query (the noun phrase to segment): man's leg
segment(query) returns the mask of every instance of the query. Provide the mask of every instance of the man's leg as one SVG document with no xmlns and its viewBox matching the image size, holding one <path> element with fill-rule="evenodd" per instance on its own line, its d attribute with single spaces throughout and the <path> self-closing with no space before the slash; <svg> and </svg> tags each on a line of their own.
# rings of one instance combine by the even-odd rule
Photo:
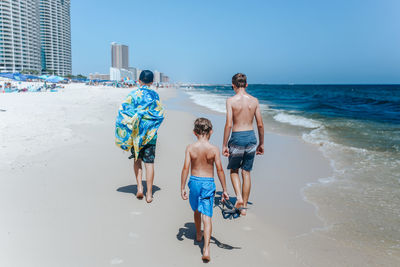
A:
<svg viewBox="0 0 400 267">
<path fill-rule="evenodd" d="M 241 191 L 241 185 L 239 175 L 239 170 L 237 169 L 231 169 L 230 174 L 232 184 L 236 195 L 237 199 L 235 206 L 238 207 L 242 206 L 243 204 L 243 199 Z"/>
<path fill-rule="evenodd" d="M 209 261 L 210 259 L 210 241 L 212 230 L 212 222 L 211 217 L 207 216 L 208 215 L 201 214 L 201 216 L 204 226 L 204 241 L 203 254 L 202 259 L 205 261 Z"/>
<path fill-rule="evenodd" d="M 134 160 L 134 171 L 137 182 L 137 190 L 136 197 L 140 199 L 143 198 L 143 193 L 142 176 L 142 160 L 140 159 L 136 159 L 138 160 Z"/>
<path fill-rule="evenodd" d="M 251 180 L 250 171 L 242 170 L 243 185 L 242 186 L 243 203 L 243 207 L 247 208 L 247 205 L 250 193 L 251 185 Z M 242 210 L 241 213 L 241 215 L 246 215 L 246 210 Z"/>
<path fill-rule="evenodd" d="M 196 231 L 196 241 L 200 242 L 202 240 L 201 223 L 201 214 L 200 212 L 196 210 L 194 213 L 194 219 Z"/>
<path fill-rule="evenodd" d="M 154 178 L 154 163 L 145 163 L 146 175 L 147 189 L 146 196 L 146 200 L 149 204 L 150 203 L 153 201 L 153 195 L 152 190 Z"/>
</svg>

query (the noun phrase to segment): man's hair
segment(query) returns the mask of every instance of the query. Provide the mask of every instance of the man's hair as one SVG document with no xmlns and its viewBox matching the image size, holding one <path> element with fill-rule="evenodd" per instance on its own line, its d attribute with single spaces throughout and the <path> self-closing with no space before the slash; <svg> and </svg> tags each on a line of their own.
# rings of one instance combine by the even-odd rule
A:
<svg viewBox="0 0 400 267">
<path fill-rule="evenodd" d="M 210 120 L 206 118 L 197 118 L 194 123 L 194 132 L 199 135 L 208 135 L 212 129 L 213 128 L 212 124 Z"/>
<path fill-rule="evenodd" d="M 246 87 L 247 81 L 247 76 L 245 74 L 241 73 L 236 73 L 232 78 L 232 84 L 236 86 L 238 88 L 242 88 Z"/>
<path fill-rule="evenodd" d="M 152 71 L 148 70 L 144 70 L 140 73 L 139 80 L 141 81 L 145 84 L 147 84 L 152 83 L 154 79 L 154 75 Z"/>
</svg>

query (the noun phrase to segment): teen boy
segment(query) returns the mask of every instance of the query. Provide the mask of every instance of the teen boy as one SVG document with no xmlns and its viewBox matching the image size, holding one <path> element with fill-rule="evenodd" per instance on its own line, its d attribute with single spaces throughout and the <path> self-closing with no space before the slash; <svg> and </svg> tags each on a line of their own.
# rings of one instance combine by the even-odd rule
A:
<svg viewBox="0 0 400 267">
<path fill-rule="evenodd" d="M 128 158 L 134 158 L 134 171 L 137 182 L 137 192 L 136 196 L 139 200 L 143 198 L 142 174 L 142 161 L 146 170 L 146 179 L 147 185 L 146 200 L 149 204 L 153 199 L 152 189 L 154 177 L 154 164 L 157 136 L 157 131 L 164 118 L 164 110 L 162 106 L 158 95 L 155 91 L 150 89 L 154 76 L 152 72 L 148 70 L 143 70 L 140 75 L 139 79 L 140 87 L 130 93 L 124 103 L 121 104 L 116 124 L 116 144 L 124 150 L 130 150 L 133 155 Z"/>
<path fill-rule="evenodd" d="M 191 207 L 194 212 L 194 218 L 196 230 L 196 239 L 199 243 L 202 239 L 201 222 L 203 222 L 204 230 L 204 243 L 202 260 L 206 262 L 210 261 L 210 241 L 212 229 L 212 223 L 211 218 L 213 214 L 213 206 L 216 187 L 214 181 L 214 164 L 215 164 L 217 172 L 223 191 L 222 198 L 229 199 L 226 189 L 225 175 L 221 163 L 219 149 L 208 142 L 212 133 L 212 124 L 207 118 L 197 118 L 194 124 L 194 132 L 198 141 L 187 146 L 185 154 L 185 159 L 181 177 L 181 196 L 183 200 L 187 200 L 188 198 L 185 188 L 190 167 L 191 174 L 188 185 L 190 191 L 189 196 L 189 200 Z"/>
<path fill-rule="evenodd" d="M 251 183 L 250 171 L 252 170 L 255 154 L 262 155 L 264 152 L 264 128 L 258 99 L 250 95 L 245 91 L 248 85 L 246 74 L 238 73 L 232 77 L 232 87 L 236 94 L 232 97 L 228 98 L 226 102 L 226 122 L 224 131 L 223 146 L 222 152 L 224 156 L 229 156 L 228 170 L 230 168 L 230 175 L 237 199 L 235 206 L 238 208 L 246 208 L 250 193 Z M 259 141 L 258 146 L 256 137 L 253 128 L 253 122 L 254 118 L 256 119 Z M 240 167 L 242 170 L 243 185 L 241 186 L 239 175 Z M 241 209 L 241 215 L 246 215 L 246 209 Z M 230 135 L 230 140 L 228 141 Z"/>
</svg>

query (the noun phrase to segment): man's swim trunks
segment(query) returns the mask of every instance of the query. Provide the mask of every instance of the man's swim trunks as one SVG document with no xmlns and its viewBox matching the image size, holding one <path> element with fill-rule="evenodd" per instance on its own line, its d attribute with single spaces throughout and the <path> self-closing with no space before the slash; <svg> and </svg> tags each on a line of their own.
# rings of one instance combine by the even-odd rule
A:
<svg viewBox="0 0 400 267">
<path fill-rule="evenodd" d="M 205 177 L 190 176 L 189 183 L 188 181 L 188 186 L 190 190 L 189 196 L 189 200 L 192 210 L 194 211 L 198 210 L 201 213 L 207 216 L 212 217 L 213 213 L 213 209 L 214 197 L 216 189 L 215 183 L 213 178 Z"/>
<path fill-rule="evenodd" d="M 156 148 L 156 142 L 157 136 L 155 136 L 152 140 L 141 149 L 138 155 L 138 159 L 140 159 L 145 163 L 154 163 Z M 132 155 L 128 158 L 130 159 L 135 157 L 135 154 L 134 147 L 132 147 L 131 150 Z"/>
<path fill-rule="evenodd" d="M 232 132 L 230 139 L 228 143 L 229 153 L 229 158 L 228 169 L 233 169 L 235 170 L 241 168 L 247 171 L 251 171 L 253 166 L 254 158 L 256 153 L 257 141 L 255 134 L 253 130 L 249 131 Z"/>
</svg>

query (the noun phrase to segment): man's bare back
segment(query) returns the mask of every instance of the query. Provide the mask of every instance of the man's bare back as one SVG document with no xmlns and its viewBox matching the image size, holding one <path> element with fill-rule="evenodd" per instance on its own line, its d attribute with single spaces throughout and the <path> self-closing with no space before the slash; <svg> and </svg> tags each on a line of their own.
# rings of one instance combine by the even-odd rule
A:
<svg viewBox="0 0 400 267">
<path fill-rule="evenodd" d="M 253 130 L 253 121 L 255 117 L 257 110 L 259 106 L 257 98 L 250 95 L 244 91 L 243 93 L 237 94 L 227 100 L 227 106 L 231 106 L 232 116 L 232 120 L 233 124 L 232 128 L 232 132 Z"/>
</svg>

